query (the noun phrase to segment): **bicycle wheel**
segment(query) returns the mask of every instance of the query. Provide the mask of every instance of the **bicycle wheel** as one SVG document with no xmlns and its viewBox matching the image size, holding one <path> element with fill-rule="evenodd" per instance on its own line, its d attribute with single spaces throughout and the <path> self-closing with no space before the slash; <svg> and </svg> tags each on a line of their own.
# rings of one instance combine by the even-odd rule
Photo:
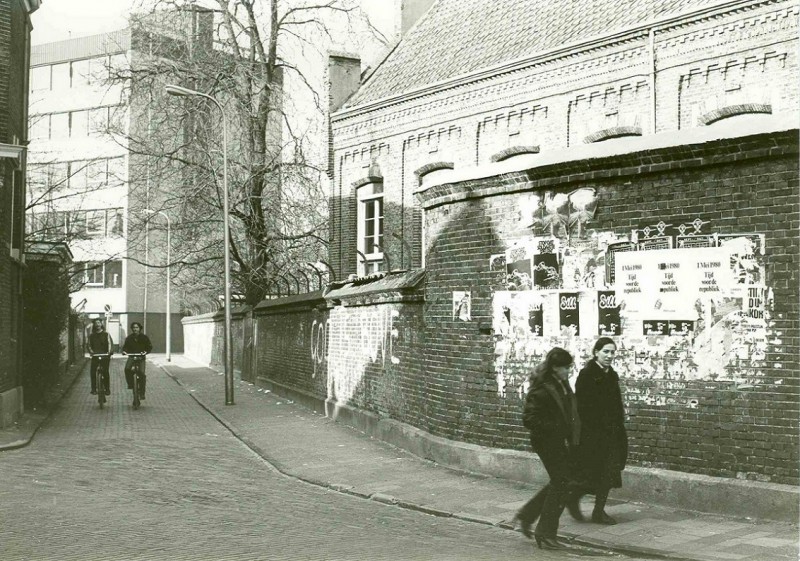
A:
<svg viewBox="0 0 800 561">
<path fill-rule="evenodd" d="M 96 383 L 99 407 L 102 409 L 106 401 L 105 388 L 103 378 L 103 367 L 101 362 L 96 371 L 96 376 L 97 378 Z"/>
<path fill-rule="evenodd" d="M 136 364 L 132 367 L 133 381 L 133 408 L 137 410 L 140 406 L 139 391 L 139 368 Z"/>
</svg>

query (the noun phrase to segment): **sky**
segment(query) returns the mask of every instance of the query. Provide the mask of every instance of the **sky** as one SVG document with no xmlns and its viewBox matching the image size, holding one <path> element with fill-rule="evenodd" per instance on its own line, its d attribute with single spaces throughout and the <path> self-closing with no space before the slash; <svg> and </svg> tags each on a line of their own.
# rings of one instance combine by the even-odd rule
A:
<svg viewBox="0 0 800 561">
<path fill-rule="evenodd" d="M 122 29 L 127 26 L 127 18 L 133 5 L 142 5 L 142 0 L 42 0 L 41 7 L 32 16 L 33 27 L 32 44 L 41 44 Z M 382 29 L 389 25 L 385 8 L 387 0 L 362 0 L 362 5 L 369 13 L 374 25 Z"/>
<path fill-rule="evenodd" d="M 127 26 L 127 19 L 133 0 L 42 0 L 41 6 L 32 16 L 33 29 L 32 36 L 32 44 L 38 44 L 45 43 L 122 29 Z"/>
</svg>

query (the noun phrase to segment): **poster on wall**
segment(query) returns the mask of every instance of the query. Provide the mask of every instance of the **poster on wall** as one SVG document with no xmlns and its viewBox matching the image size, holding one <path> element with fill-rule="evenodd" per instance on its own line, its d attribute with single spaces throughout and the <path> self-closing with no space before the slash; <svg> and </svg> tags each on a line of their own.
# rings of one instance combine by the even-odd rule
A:
<svg viewBox="0 0 800 561">
<path fill-rule="evenodd" d="M 579 294 L 576 292 L 558 292 L 560 328 L 562 333 L 569 332 L 576 336 L 580 334 Z"/>
<path fill-rule="evenodd" d="M 509 290 L 528 290 L 532 288 L 531 247 L 528 243 L 515 246 L 506 251 L 505 265 L 506 269 L 506 285 Z"/>
<path fill-rule="evenodd" d="M 632 252 L 637 250 L 637 246 L 635 243 L 627 241 L 608 243 L 605 256 L 606 284 L 610 286 L 614 285 L 616 281 L 616 274 L 615 261 L 617 253 L 626 252 Z"/>
<path fill-rule="evenodd" d="M 544 333 L 544 302 L 540 299 L 529 302 L 528 311 L 528 324 L 531 334 L 535 336 L 542 336 Z"/>
<path fill-rule="evenodd" d="M 667 334 L 671 336 L 682 336 L 686 337 L 692 335 L 694 331 L 694 321 L 690 320 L 669 320 L 667 326 Z"/>
<path fill-rule="evenodd" d="M 699 296 L 718 297 L 731 295 L 733 281 L 728 251 L 717 248 L 689 248 L 682 249 L 643 251 L 618 255 L 616 261 L 617 292 L 622 302 L 635 304 L 643 310 L 658 309 L 662 312 L 673 312 L 687 309 Z"/>
<path fill-rule="evenodd" d="M 715 235 L 678 235 L 676 238 L 676 248 L 715 247 L 717 244 Z"/>
<path fill-rule="evenodd" d="M 654 236 L 656 237 L 647 238 L 638 242 L 638 249 L 641 251 L 646 251 L 670 249 L 672 248 L 672 236 Z"/>
<path fill-rule="evenodd" d="M 598 291 L 597 296 L 598 324 L 598 336 L 616 336 L 621 334 L 620 310 L 616 300 L 616 295 L 615 291 Z"/>
<path fill-rule="evenodd" d="M 489 265 L 489 270 L 491 274 L 491 285 L 499 287 L 505 287 L 506 283 L 506 254 L 498 254 L 490 256 Z"/>
<path fill-rule="evenodd" d="M 720 246 L 730 250 L 730 261 L 737 284 L 760 284 L 764 282 L 764 246 L 765 238 L 763 234 L 719 234 L 718 238 Z"/>
<path fill-rule="evenodd" d="M 458 319 L 462 321 L 471 321 L 471 293 L 468 291 L 454 291 L 452 300 L 453 302 L 453 319 Z"/>
<path fill-rule="evenodd" d="M 558 251 L 558 240 L 554 238 L 537 238 L 535 241 L 533 259 L 533 287 L 540 289 L 553 289 L 561 287 L 561 275 Z"/>
</svg>

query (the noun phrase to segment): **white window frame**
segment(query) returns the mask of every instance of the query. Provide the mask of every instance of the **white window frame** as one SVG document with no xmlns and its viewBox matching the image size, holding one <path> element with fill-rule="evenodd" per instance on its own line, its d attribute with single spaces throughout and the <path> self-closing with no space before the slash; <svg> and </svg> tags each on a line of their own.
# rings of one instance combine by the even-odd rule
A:
<svg viewBox="0 0 800 561">
<path fill-rule="evenodd" d="M 365 256 L 358 255 L 359 274 L 368 275 L 380 271 L 384 260 L 384 253 L 374 247 L 366 248 L 367 226 L 366 210 L 368 205 L 379 205 L 381 210 L 380 214 L 375 216 L 377 232 L 371 236 L 373 241 L 377 240 L 382 247 L 385 227 L 385 202 L 382 182 L 374 182 L 363 185 L 357 189 L 357 199 L 358 203 L 357 216 L 357 249 Z"/>
</svg>

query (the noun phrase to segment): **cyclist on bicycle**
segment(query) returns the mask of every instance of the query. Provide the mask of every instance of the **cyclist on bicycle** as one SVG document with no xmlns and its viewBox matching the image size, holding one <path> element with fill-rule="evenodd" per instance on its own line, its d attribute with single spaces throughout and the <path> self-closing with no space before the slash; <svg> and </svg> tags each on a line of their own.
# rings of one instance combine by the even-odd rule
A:
<svg viewBox="0 0 800 561">
<path fill-rule="evenodd" d="M 90 370 L 91 392 L 92 396 L 97 394 L 97 369 L 102 364 L 103 368 L 102 375 L 106 395 L 110 395 L 110 381 L 109 370 L 110 355 L 113 354 L 113 342 L 111 337 L 105 330 L 104 322 L 99 318 L 93 319 L 93 328 L 91 333 L 88 338 L 87 346 L 90 354 L 105 354 L 109 356 L 92 356 L 91 361 Z"/>
<path fill-rule="evenodd" d="M 123 354 L 132 353 L 149 353 L 152 349 L 152 345 L 150 339 L 142 331 L 142 325 L 137 322 L 133 322 L 130 326 L 131 334 L 126 337 L 122 350 Z M 145 399 L 146 378 L 145 371 L 145 361 L 141 360 L 139 364 L 140 370 L 139 381 L 140 399 Z M 128 357 L 125 367 L 125 375 L 128 389 L 133 389 L 133 375 L 132 368 L 135 357 Z"/>
</svg>

